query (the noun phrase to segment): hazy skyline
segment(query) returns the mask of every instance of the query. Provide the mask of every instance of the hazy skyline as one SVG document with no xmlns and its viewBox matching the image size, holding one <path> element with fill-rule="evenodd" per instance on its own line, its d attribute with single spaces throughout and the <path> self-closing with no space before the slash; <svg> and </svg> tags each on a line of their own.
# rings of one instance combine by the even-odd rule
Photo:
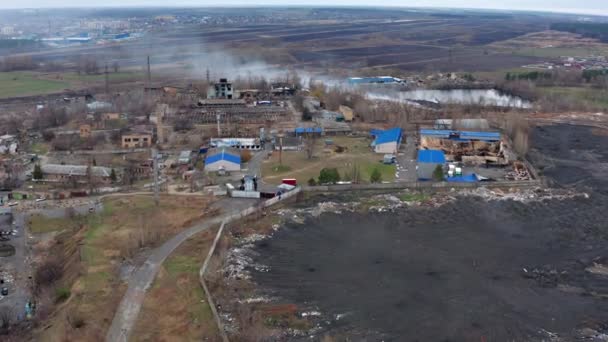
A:
<svg viewBox="0 0 608 342">
<path fill-rule="evenodd" d="M 608 15 L 608 0 L 586 0 L 577 2 L 569 0 L 475 0 L 415 0 L 411 1 L 387 0 L 381 4 L 385 7 L 436 7 L 469 8 L 511 10 L 529 10 L 585 14 Z M 223 1 L 205 0 L 176 0 L 169 2 L 162 0 L 106 0 L 102 2 L 84 2 L 80 0 L 22 0 L 20 1 L 0 1 L 0 8 L 4 9 L 25 8 L 81 7 L 115 7 L 142 6 L 171 7 L 188 6 L 200 7 L 211 6 L 215 7 L 224 6 L 253 6 L 252 2 L 243 0 L 227 0 Z M 369 0 L 335 0 L 331 1 L 315 0 L 295 0 L 288 3 L 277 0 L 261 0 L 256 2 L 255 6 L 271 5 L 276 6 L 297 6 L 301 5 L 324 6 L 369 6 Z"/>
</svg>

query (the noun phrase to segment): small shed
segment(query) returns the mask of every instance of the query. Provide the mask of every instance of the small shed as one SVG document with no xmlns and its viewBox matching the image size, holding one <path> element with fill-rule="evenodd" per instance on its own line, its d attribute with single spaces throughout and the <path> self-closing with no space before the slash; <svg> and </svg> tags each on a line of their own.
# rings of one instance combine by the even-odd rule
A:
<svg viewBox="0 0 608 342">
<path fill-rule="evenodd" d="M 240 171 L 241 167 L 241 158 L 239 153 L 231 151 L 227 149 L 221 149 L 219 150 L 209 151 L 205 160 L 205 166 L 204 168 L 206 172 L 229 171 Z"/>
<path fill-rule="evenodd" d="M 418 150 L 417 171 L 417 175 L 419 180 L 429 180 L 433 179 L 433 174 L 437 166 L 439 165 L 443 167 L 446 161 L 445 155 L 443 151 L 439 150 Z"/>
</svg>

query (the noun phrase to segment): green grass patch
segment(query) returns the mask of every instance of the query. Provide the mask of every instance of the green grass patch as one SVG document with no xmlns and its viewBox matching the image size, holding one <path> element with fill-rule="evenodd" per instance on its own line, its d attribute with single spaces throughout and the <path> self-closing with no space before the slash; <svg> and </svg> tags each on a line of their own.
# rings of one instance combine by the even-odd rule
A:
<svg viewBox="0 0 608 342">
<path fill-rule="evenodd" d="M 47 144 L 43 143 L 36 143 L 31 146 L 31 152 L 38 155 L 45 155 L 47 154 L 49 150 L 49 146 Z"/>
<path fill-rule="evenodd" d="M 39 74 L 34 72 L 24 72 L 0 72 L 0 98 L 5 98 L 43 94 L 63 91 L 65 89 L 70 87 L 70 83 L 64 81 L 43 79 L 39 78 Z"/>
<path fill-rule="evenodd" d="M 602 109 L 608 109 L 608 90 L 588 87 L 538 87 L 537 89 L 542 95 L 550 97 L 557 97 L 579 103 L 582 106 L 590 106 Z"/>
<path fill-rule="evenodd" d="M 395 177 L 396 170 L 396 166 L 389 164 L 385 164 L 378 162 L 369 162 L 361 165 L 361 176 L 363 182 L 370 182 L 370 178 L 372 173 L 374 169 L 378 169 L 381 174 L 381 181 L 393 181 Z"/>
<path fill-rule="evenodd" d="M 413 193 L 406 193 L 399 196 L 399 200 L 406 202 L 420 202 L 425 201 L 430 199 L 432 197 L 428 194 L 427 194 L 420 192 L 417 192 Z"/>
<path fill-rule="evenodd" d="M 282 165 L 280 164 L 278 165 L 272 166 L 271 170 L 275 173 L 283 173 L 291 171 L 291 167 L 286 165 Z"/>
<path fill-rule="evenodd" d="M 57 75 L 53 75 L 52 78 L 71 82 L 77 81 L 82 82 L 100 82 L 105 81 L 105 75 L 103 72 L 98 74 L 80 74 L 73 72 L 63 73 Z M 135 80 L 139 80 L 143 79 L 143 74 L 138 72 L 119 72 L 115 73 L 111 71 L 108 74 L 108 78 L 110 82 L 117 82 Z"/>
<path fill-rule="evenodd" d="M 203 262 L 191 256 L 183 255 L 174 255 L 165 261 L 164 266 L 169 275 L 173 277 L 183 273 L 193 274 L 197 274 Z"/>
<path fill-rule="evenodd" d="M 70 289 L 65 287 L 60 287 L 55 290 L 55 300 L 57 304 L 66 300 L 70 297 L 71 293 Z"/>
<path fill-rule="evenodd" d="M 62 231 L 68 229 L 77 229 L 81 223 L 81 221 L 77 219 L 63 218 L 48 218 L 44 216 L 40 215 L 34 215 L 30 217 L 29 222 L 30 222 L 29 227 L 30 232 L 36 234 Z"/>
</svg>

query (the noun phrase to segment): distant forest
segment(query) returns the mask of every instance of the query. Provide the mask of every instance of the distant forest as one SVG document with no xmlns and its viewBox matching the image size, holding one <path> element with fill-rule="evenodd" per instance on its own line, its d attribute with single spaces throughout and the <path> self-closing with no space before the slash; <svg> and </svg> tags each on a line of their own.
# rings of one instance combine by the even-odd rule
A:
<svg viewBox="0 0 608 342">
<path fill-rule="evenodd" d="M 555 23 L 550 26 L 552 30 L 569 32 L 583 35 L 585 37 L 598 39 L 604 42 L 608 42 L 608 24 L 594 23 L 576 23 Z"/>
</svg>

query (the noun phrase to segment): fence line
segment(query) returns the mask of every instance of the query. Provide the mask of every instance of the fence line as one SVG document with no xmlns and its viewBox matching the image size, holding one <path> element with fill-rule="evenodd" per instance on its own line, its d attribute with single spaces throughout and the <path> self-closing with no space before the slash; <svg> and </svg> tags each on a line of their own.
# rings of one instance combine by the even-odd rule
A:
<svg viewBox="0 0 608 342">
<path fill-rule="evenodd" d="M 265 201 L 258 207 L 250 207 L 243 210 L 239 213 L 234 214 L 227 217 L 223 220 L 220 227 L 217 232 L 212 245 L 207 255 L 199 272 L 199 281 L 204 291 L 207 298 L 207 301 L 210 307 L 218 328 L 221 337 L 223 342 L 229 342 L 229 340 L 218 312 L 215 303 L 209 290 L 206 284 L 205 277 L 210 261 L 217 247 L 218 242 L 223 234 L 224 228 L 227 223 L 246 217 L 264 208 L 269 207 L 297 195 L 301 190 L 300 186 L 284 194 L 280 197 L 275 197 Z"/>
<path fill-rule="evenodd" d="M 367 184 L 341 184 L 314 186 L 303 186 L 303 191 L 310 192 L 335 192 L 361 190 L 391 190 L 410 189 L 419 190 L 428 189 L 433 190 L 450 189 L 454 188 L 458 189 L 491 188 L 517 188 L 528 189 L 542 186 L 542 182 L 534 179 L 529 181 L 503 181 L 487 182 L 467 183 L 433 182 L 397 182 L 389 183 Z"/>
</svg>

